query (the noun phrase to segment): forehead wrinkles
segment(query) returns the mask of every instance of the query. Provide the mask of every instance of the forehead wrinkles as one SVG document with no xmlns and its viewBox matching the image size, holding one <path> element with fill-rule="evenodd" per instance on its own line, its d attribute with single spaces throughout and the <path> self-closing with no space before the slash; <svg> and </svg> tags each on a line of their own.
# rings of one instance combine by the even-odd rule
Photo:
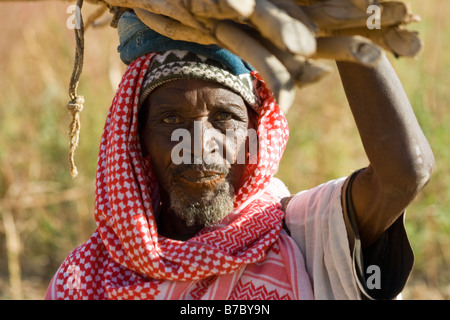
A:
<svg viewBox="0 0 450 320">
<path fill-rule="evenodd" d="M 241 96 L 222 86 L 213 82 L 198 80 L 174 80 L 157 88 L 150 95 L 150 100 L 153 105 L 168 103 L 173 104 L 182 104 L 179 102 L 188 102 L 193 105 L 201 103 L 208 105 L 229 105 L 229 104 L 246 108 L 246 104 Z"/>
</svg>

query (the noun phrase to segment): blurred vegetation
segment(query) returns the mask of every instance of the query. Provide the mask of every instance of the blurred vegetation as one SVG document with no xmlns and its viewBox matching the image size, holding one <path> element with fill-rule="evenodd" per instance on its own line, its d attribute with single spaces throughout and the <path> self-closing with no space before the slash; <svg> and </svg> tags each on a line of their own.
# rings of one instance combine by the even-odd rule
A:
<svg viewBox="0 0 450 320">
<path fill-rule="evenodd" d="M 81 114 L 81 130 L 80 143 L 75 158 L 80 173 L 74 180 L 70 175 L 68 158 L 69 142 L 67 134 L 70 121 L 66 105 L 69 100 L 67 90 L 72 69 L 75 45 L 73 32 L 65 25 L 71 14 L 66 12 L 69 4 L 49 1 L 41 3 L 0 3 L 0 25 L 2 32 L 0 41 L 0 299 L 39 299 L 43 297 L 50 279 L 68 253 L 76 246 L 86 241 L 95 228 L 93 217 L 95 173 L 99 142 L 107 112 L 124 68 L 116 51 L 118 40 L 115 29 L 108 27 L 87 30 L 84 68 L 78 92 L 86 99 L 85 108 Z M 423 21 L 413 26 L 425 41 L 425 50 L 418 59 L 391 59 L 405 87 L 420 123 L 435 153 L 436 165 L 431 181 L 407 211 L 406 222 L 409 235 L 416 257 L 415 269 L 402 296 L 406 299 L 449 299 L 450 292 L 450 217 L 447 213 L 450 205 L 450 151 L 448 140 L 450 136 L 450 94 L 448 90 L 448 73 L 450 69 L 449 43 L 450 21 L 445 17 L 450 10 L 450 2 L 446 0 L 421 1 L 409 0 L 414 10 L 422 16 Z M 367 161 L 336 70 L 319 84 L 298 90 L 297 103 L 288 114 L 291 136 L 277 176 L 294 192 L 313 187 L 330 179 L 346 176 L 352 171 L 367 165 Z M 96 9 L 85 4 L 84 14 Z"/>
</svg>

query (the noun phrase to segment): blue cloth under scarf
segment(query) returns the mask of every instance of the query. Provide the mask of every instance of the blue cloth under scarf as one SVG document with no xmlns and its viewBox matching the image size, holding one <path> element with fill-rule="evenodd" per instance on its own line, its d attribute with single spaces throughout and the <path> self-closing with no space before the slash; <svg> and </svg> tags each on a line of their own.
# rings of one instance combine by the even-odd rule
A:
<svg viewBox="0 0 450 320">
<path fill-rule="evenodd" d="M 219 62 L 229 69 L 229 71 L 235 75 L 246 74 L 254 70 L 252 66 L 231 52 L 216 45 L 202 45 L 195 43 L 183 41 L 173 40 L 158 33 L 152 30 L 148 27 L 138 18 L 134 12 L 125 12 L 121 17 L 118 23 L 117 27 L 119 35 L 120 44 L 117 48 L 121 59 L 127 66 L 136 59 L 151 52 L 163 52 L 169 50 L 186 50 L 201 55 Z"/>
</svg>

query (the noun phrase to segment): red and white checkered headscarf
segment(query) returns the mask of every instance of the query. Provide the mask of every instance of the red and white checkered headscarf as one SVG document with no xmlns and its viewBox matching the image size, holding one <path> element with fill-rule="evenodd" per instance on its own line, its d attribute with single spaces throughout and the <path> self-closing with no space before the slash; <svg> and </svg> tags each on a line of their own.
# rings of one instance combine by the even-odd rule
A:
<svg viewBox="0 0 450 320">
<path fill-rule="evenodd" d="M 287 189 L 274 176 L 288 139 L 287 121 L 264 82 L 255 71 L 252 75 L 258 83 L 258 94 L 263 102 L 259 110 L 257 130 L 259 145 L 257 163 L 248 165 L 242 185 L 234 197 L 234 214 L 226 223 L 204 229 L 187 241 L 172 240 L 158 234 L 154 215 L 159 203 L 159 191 L 148 161 L 142 155 L 138 135 L 138 103 L 143 81 L 154 54 L 147 54 L 130 64 L 122 79 L 108 115 L 101 142 L 97 167 L 95 217 L 98 228 L 88 241 L 70 253 L 54 277 L 47 293 L 47 298 L 66 299 L 296 299 L 300 297 L 299 291 L 302 286 L 303 297 L 312 295 L 309 285 L 304 283 L 305 275 L 299 274 L 297 265 L 301 258 L 297 246 L 283 230 L 284 214 L 279 205 L 280 198 L 287 195 Z"/>
</svg>

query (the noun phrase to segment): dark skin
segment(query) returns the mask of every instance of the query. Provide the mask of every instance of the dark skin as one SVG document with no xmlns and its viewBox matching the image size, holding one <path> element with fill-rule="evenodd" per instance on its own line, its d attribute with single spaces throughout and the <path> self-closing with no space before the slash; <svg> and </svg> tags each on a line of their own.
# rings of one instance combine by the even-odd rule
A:
<svg viewBox="0 0 450 320">
<path fill-rule="evenodd" d="M 373 69 L 347 62 L 337 62 L 344 89 L 370 164 L 356 176 L 352 190 L 352 198 L 361 239 L 363 247 L 373 244 L 400 216 L 429 180 L 434 163 L 434 158 L 430 147 L 418 123 L 401 83 L 387 58 L 383 57 L 382 61 Z M 218 109 L 214 107 L 216 98 L 220 98 L 225 106 L 228 100 L 243 114 L 238 123 L 243 127 L 252 125 L 244 102 L 239 96 L 224 88 L 196 80 L 177 80 L 163 85 L 152 93 L 147 107 L 156 109 L 150 113 L 153 118 L 164 111 L 164 104 L 169 105 L 174 101 L 185 111 L 184 115 L 190 119 L 215 119 L 213 115 Z M 167 171 L 171 171 L 170 152 L 174 142 L 170 142 L 170 128 L 162 129 L 149 119 L 142 138 L 144 147 L 150 154 L 153 166 L 163 189 Z M 163 211 L 164 221 L 159 227 L 162 233 L 172 238 L 185 240 L 193 236 L 200 230 L 201 226 L 188 227 L 172 213 Z M 227 164 L 231 167 L 230 179 L 238 187 L 243 168 L 233 168 L 233 164 Z M 210 120 L 208 125 L 217 126 L 216 120 Z M 283 199 L 284 208 L 291 198 Z"/>
<path fill-rule="evenodd" d="M 356 177 L 352 190 L 352 198 L 356 213 L 357 221 L 363 247 L 373 244 L 400 216 L 417 195 L 429 181 L 434 164 L 434 157 L 429 144 L 419 125 L 407 96 L 399 79 L 387 58 L 384 56 L 376 68 L 368 68 L 348 62 L 338 62 L 338 66 L 345 92 L 369 161 L 369 166 Z"/>
<path fill-rule="evenodd" d="M 158 222 L 158 232 L 173 239 L 186 240 L 194 236 L 203 226 L 199 225 L 189 226 L 168 207 L 170 176 L 176 166 L 172 160 L 172 149 L 181 141 L 171 141 L 172 132 L 177 129 L 184 129 L 188 131 L 191 138 L 191 163 L 194 163 L 194 159 L 199 157 L 210 158 L 214 163 L 223 164 L 230 170 L 226 177 L 214 178 L 215 172 L 193 170 L 184 174 L 176 183 L 183 188 L 188 196 L 201 201 L 206 201 L 214 196 L 218 185 L 222 183 L 230 183 L 236 191 L 239 187 L 246 163 L 233 163 L 233 157 L 229 155 L 234 150 L 228 150 L 226 144 L 219 141 L 220 137 L 212 139 L 194 132 L 195 128 L 194 122 L 201 122 L 203 129 L 213 129 L 225 139 L 227 129 L 246 133 L 247 128 L 253 128 L 253 116 L 241 96 L 216 83 L 200 80 L 175 80 L 162 85 L 154 90 L 145 102 L 143 108 L 148 108 L 148 116 L 141 136 L 144 152 L 150 155 L 153 170 L 160 184 L 162 203 L 162 210 L 161 217 Z M 236 150 L 245 149 L 247 140 L 245 136 L 237 135 Z M 195 147 L 196 142 L 202 145 L 201 150 Z M 212 179 L 204 179 L 208 175 Z"/>
</svg>

